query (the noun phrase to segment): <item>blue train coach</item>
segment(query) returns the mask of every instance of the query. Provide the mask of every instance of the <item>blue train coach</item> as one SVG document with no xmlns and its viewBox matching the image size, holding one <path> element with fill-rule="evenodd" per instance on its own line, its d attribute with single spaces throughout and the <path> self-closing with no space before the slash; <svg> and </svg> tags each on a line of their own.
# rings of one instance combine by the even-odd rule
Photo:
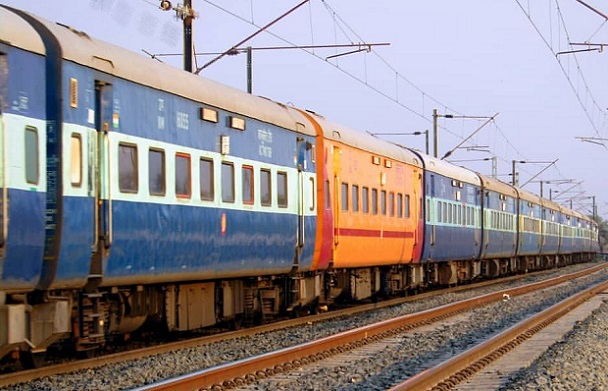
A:
<svg viewBox="0 0 608 391">
<path fill-rule="evenodd" d="M 426 271 L 437 275 L 426 277 L 427 281 L 438 281 L 442 284 L 455 283 L 469 279 L 475 274 L 479 272 L 479 264 L 475 262 L 479 257 L 481 242 L 481 182 L 479 176 L 470 170 L 450 164 L 439 159 L 420 154 L 421 159 L 424 165 L 424 175 L 423 182 L 425 198 L 424 203 L 425 222 L 424 239 L 421 261 L 434 264 Z"/>
<path fill-rule="evenodd" d="M 518 270 L 519 266 L 516 258 L 517 244 L 517 215 L 518 195 L 516 189 L 510 185 L 493 178 L 480 175 L 483 189 L 482 214 L 483 226 L 480 259 L 488 261 L 484 264 L 489 268 L 484 274 L 491 275 L 497 275 L 504 274 L 510 271 Z"/>
<path fill-rule="evenodd" d="M 208 326 L 222 320 L 278 313 L 280 306 L 312 299 L 320 278 L 311 272 L 316 233 L 316 198 L 315 128 L 299 111 L 267 99 L 253 96 L 92 39 L 88 34 L 0 5 L 0 97 L 2 164 L 0 290 L 0 356 L 13 349 L 41 352 L 58 339 L 71 334 L 82 352 L 102 345 L 109 334 L 132 332 L 153 314 L 163 319 L 169 330 L 188 330 Z"/>
</svg>

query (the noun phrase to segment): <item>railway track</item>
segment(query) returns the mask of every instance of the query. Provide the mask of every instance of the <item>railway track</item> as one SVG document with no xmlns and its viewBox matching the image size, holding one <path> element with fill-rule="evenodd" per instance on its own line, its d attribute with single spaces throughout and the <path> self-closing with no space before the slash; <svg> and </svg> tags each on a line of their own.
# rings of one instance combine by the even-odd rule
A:
<svg viewBox="0 0 608 391">
<path fill-rule="evenodd" d="M 162 354 L 194 346 L 208 345 L 220 341 L 246 337 L 251 335 L 265 333 L 311 323 L 321 322 L 327 320 L 390 307 L 426 299 L 438 294 L 447 294 L 461 292 L 515 282 L 521 280 L 522 276 L 511 276 L 496 280 L 492 280 L 421 293 L 413 296 L 401 297 L 370 304 L 363 304 L 319 314 L 285 320 L 239 330 L 192 338 L 151 347 L 135 349 L 116 353 L 101 355 L 90 359 L 70 360 L 34 369 L 16 371 L 11 373 L 0 374 L 0 387 L 5 387 L 21 383 L 27 383 L 37 378 L 58 375 L 74 371 L 84 370 L 154 355 Z M 543 276 L 548 271 L 540 271 L 527 274 L 526 277 Z M 590 268 L 589 273 L 607 266 L 600 264 Z M 576 273 L 586 273 L 587 268 Z"/>
<path fill-rule="evenodd" d="M 531 363 L 538 353 L 543 351 L 567 332 L 574 321 L 580 320 L 582 315 L 588 315 L 602 303 L 608 293 L 608 281 L 598 284 L 554 305 L 538 314 L 521 322 L 499 334 L 468 350 L 393 387 L 390 391 L 415 391 L 429 390 L 440 391 L 457 389 L 462 390 L 485 390 L 497 388 L 508 375 Z"/>
<path fill-rule="evenodd" d="M 572 279 L 572 275 L 493 293 L 376 323 L 299 345 L 241 360 L 143 387 L 137 390 L 191 390 L 258 389 L 288 389 L 296 387 L 300 378 L 331 371 L 341 371 L 363 360 L 381 360 L 384 352 L 392 348 L 400 349 L 403 334 L 433 332 L 436 328 L 446 327 L 445 324 L 462 322 L 470 316 L 469 312 L 507 300 L 556 286 Z M 433 388 L 440 383 L 438 390 L 449 389 L 476 372 L 469 368 L 460 368 L 461 363 L 474 362 L 477 369 L 485 367 L 477 361 L 487 362 L 486 356 L 498 356 L 485 351 L 486 347 L 501 348 L 515 338 L 511 333 L 530 333 L 527 329 L 537 327 L 535 322 L 550 324 L 544 317 L 549 316 L 553 318 L 568 311 L 580 302 L 608 288 L 605 282 L 576 295 L 574 299 L 568 299 L 529 319 L 521 322 L 523 326 L 515 326 L 482 344 L 454 357 L 434 357 L 438 364 L 429 369 L 423 361 L 415 370 L 422 373 L 413 375 L 394 389 L 420 390 Z M 350 383 L 358 383 L 363 380 L 361 374 L 353 374 Z M 322 389 L 331 385 L 319 385 Z"/>
<path fill-rule="evenodd" d="M 81 361 L 62 364 L 39 369 L 0 376 L 0 387 L 29 383 L 35 379 L 78 371 L 85 371 L 145 357 L 158 355 L 194 346 L 212 345 L 218 341 L 240 339 L 253 335 L 291 327 L 302 328 L 314 323 L 321 323 L 325 320 L 343 317 L 351 318 L 354 312 L 364 313 L 368 311 L 394 306 L 404 303 L 410 303 L 435 296 L 439 292 L 430 292 L 416 296 L 391 300 L 384 302 L 360 306 L 355 309 L 351 308 L 309 317 L 295 319 L 249 329 L 173 343 Z M 352 357 L 354 349 L 359 346 L 374 349 L 369 343 L 363 344 L 360 340 L 360 335 L 366 335 L 369 340 L 384 338 L 384 342 L 391 340 L 386 336 L 396 332 L 390 330 L 397 321 L 387 320 L 381 328 L 373 331 L 372 327 L 357 336 L 354 330 L 345 332 L 343 338 L 348 348 L 332 347 L 332 337 L 322 338 L 328 345 L 316 353 L 304 354 L 305 350 L 300 347 L 295 348 L 297 357 L 288 349 L 283 349 L 284 357 L 294 357 L 284 365 L 285 359 L 282 363 L 266 365 L 262 370 L 249 370 L 223 380 L 216 378 L 211 382 L 210 387 L 227 382 L 226 384 L 238 384 L 250 382 L 259 377 L 269 376 L 281 371 L 287 373 L 291 368 L 311 362 L 329 362 L 321 358 L 336 357 L 342 350 Z M 407 315 L 399 321 L 405 322 L 400 327 L 406 330 L 428 324 L 433 321 L 423 318 L 430 316 L 437 320 L 444 319 L 451 314 L 467 310 L 445 305 L 419 313 Z M 521 275 L 510 279 L 458 287 L 442 292 L 448 295 L 489 285 L 509 285 L 521 283 Z M 594 267 L 544 282 L 546 286 L 555 285 L 571 279 L 595 272 L 606 267 L 606 264 L 600 264 Z M 470 299 L 469 305 L 480 306 L 483 301 L 502 300 L 505 292 L 501 291 L 481 298 Z M 506 293 L 513 296 L 524 293 L 528 288 L 516 288 Z M 312 341 L 309 345 L 317 345 Z M 228 365 L 220 365 L 222 369 Z M 266 356 L 273 356 L 269 352 Z M 203 387 L 199 384 L 196 388 Z M 90 389 L 96 389 L 92 385 Z"/>
<path fill-rule="evenodd" d="M 572 330 L 573 324 L 583 321 L 604 302 L 608 301 L 608 292 L 604 291 L 590 298 L 586 301 L 549 325 L 531 336 L 523 343 L 483 368 L 465 381 L 458 384 L 453 390 L 458 391 L 486 391 L 492 389 L 497 389 L 507 382 L 511 376 L 524 368 L 528 367 L 546 351 L 550 346 L 560 341 L 568 333 Z"/>
</svg>

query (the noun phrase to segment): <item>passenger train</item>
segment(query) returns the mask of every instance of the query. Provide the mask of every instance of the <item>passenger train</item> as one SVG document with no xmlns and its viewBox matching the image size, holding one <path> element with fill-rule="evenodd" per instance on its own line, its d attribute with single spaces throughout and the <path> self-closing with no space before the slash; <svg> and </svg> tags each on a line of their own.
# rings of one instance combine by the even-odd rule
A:
<svg viewBox="0 0 608 391">
<path fill-rule="evenodd" d="M 187 331 L 225 322 L 262 322 L 282 313 L 332 304 L 338 298 L 362 300 L 438 284 L 460 284 L 480 278 L 519 273 L 593 259 L 598 247 L 598 225 L 586 216 L 508 184 L 338 124 L 318 114 L 239 91 L 92 38 L 85 33 L 0 4 L 0 357 L 17 352 L 39 358 L 51 345 L 66 344 L 84 353 L 97 349 L 115 337 L 133 333 L 148 319 L 157 319 L 167 331 Z"/>
</svg>

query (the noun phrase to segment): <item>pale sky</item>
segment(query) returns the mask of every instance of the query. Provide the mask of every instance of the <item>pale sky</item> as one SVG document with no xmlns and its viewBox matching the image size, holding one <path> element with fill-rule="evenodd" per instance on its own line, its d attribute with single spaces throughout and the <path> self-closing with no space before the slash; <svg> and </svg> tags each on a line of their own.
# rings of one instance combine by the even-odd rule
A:
<svg viewBox="0 0 608 391">
<path fill-rule="evenodd" d="M 298 49 L 258 51 L 253 52 L 253 93 L 314 111 L 349 127 L 373 133 L 408 133 L 432 128 L 432 111 L 460 116 L 498 116 L 455 152 L 448 160 L 465 160 L 497 157 L 499 179 L 510 183 L 511 161 L 546 162 L 560 160 L 523 188 L 539 195 L 540 185 L 537 181 L 580 180 L 585 182 L 566 193 L 573 184 L 544 184 L 544 197 L 549 198 L 549 189 L 557 192 L 556 201 L 569 204 L 568 199 L 574 196 L 574 208 L 585 214 L 591 214 L 591 196 L 595 196 L 599 215 L 608 219 L 608 147 L 575 139 L 581 136 L 595 141 L 608 138 L 608 53 L 595 51 L 555 55 L 562 51 L 587 49 L 587 46 L 569 46 L 569 42 L 608 43 L 608 28 L 603 17 L 573 0 L 496 0 L 491 2 L 438 0 L 415 1 L 312 0 L 242 46 L 257 48 L 298 45 L 327 45 L 357 43 L 391 43 L 365 52 L 324 60 L 329 56 L 355 49 L 314 49 L 315 56 Z M 173 12 L 161 12 L 158 0 L 0 0 L 0 2 L 82 30 L 94 37 L 140 53 L 166 54 L 182 52 L 182 25 Z M 223 52 L 298 4 L 301 0 L 277 1 L 243 0 L 192 0 L 199 17 L 194 22 L 195 52 L 208 53 Z M 224 58 L 201 71 L 200 75 L 246 90 L 246 54 Z M 439 157 L 455 147 L 484 123 L 486 119 L 451 119 L 439 118 Z M 425 151 L 424 136 L 380 136 L 388 140 Z M 520 185 L 527 182 L 548 164 L 517 164 Z M 455 162 L 490 176 L 493 168 L 490 161 Z M 608 5 L 598 0 L 585 0 L 600 13 L 608 13 Z M 181 56 L 159 57 L 171 65 L 182 68 Z M 207 55 L 196 58 L 201 67 L 215 56 Z M 484 151 L 466 150 L 467 146 L 481 146 Z"/>
</svg>

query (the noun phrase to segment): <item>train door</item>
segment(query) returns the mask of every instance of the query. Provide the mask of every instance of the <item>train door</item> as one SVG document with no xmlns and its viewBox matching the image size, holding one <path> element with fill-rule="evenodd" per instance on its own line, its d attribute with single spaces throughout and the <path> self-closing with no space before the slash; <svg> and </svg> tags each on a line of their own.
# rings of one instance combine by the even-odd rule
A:
<svg viewBox="0 0 608 391">
<path fill-rule="evenodd" d="M 433 250 L 436 242 L 436 224 L 438 221 L 437 217 L 440 215 L 440 209 L 441 205 L 437 201 L 435 191 L 435 175 L 431 174 L 429 182 L 429 189 L 428 194 L 430 194 L 430 201 L 428 204 L 429 208 L 427 208 L 427 222 L 430 229 L 429 236 L 429 244 L 428 253 L 425 259 L 432 259 L 433 254 Z"/>
<path fill-rule="evenodd" d="M 340 240 L 340 210 L 341 212 L 340 204 L 341 196 L 340 192 L 341 186 L 340 180 L 341 168 L 341 150 L 338 146 L 333 146 L 333 204 L 334 227 L 333 236 L 333 256 L 334 262 L 337 258 L 337 250 Z"/>
<path fill-rule="evenodd" d="M 425 217 L 423 189 L 422 174 L 418 169 L 414 169 L 412 185 L 413 187 L 413 197 L 412 199 L 413 213 L 416 223 L 414 230 L 414 238 L 412 260 L 415 262 L 419 262 L 422 255 L 424 235 L 424 221 Z"/>
<path fill-rule="evenodd" d="M 297 168 L 298 172 L 297 185 L 297 218 L 296 241 L 297 248 L 296 249 L 296 264 L 299 264 L 299 259 L 306 240 L 305 233 L 305 202 L 306 198 L 305 189 L 305 179 L 304 174 L 307 168 L 306 151 L 310 149 L 311 144 L 301 137 L 297 137 Z"/>
<path fill-rule="evenodd" d="M 5 166 L 5 133 L 3 115 L 3 111 L 8 102 L 8 93 L 7 89 L 8 83 L 8 64 L 7 57 L 4 53 L 0 52 L 0 252 L 0 256 L 4 256 L 5 241 L 7 232 L 7 207 L 8 205 L 6 201 L 7 197 L 6 179 Z M 2 268 L 3 262 L 0 262 L 0 276 L 2 276 Z"/>
<path fill-rule="evenodd" d="M 91 278 L 101 277 L 103 273 L 103 259 L 108 255 L 112 240 L 112 205 L 110 175 L 109 141 L 111 125 L 113 121 L 112 112 L 112 84 L 97 80 L 95 87 L 95 109 L 96 117 L 95 121 L 97 133 L 96 137 L 91 138 L 93 146 L 92 158 L 95 160 L 91 166 L 92 174 L 93 193 L 95 202 L 94 209 L 95 216 L 94 221 L 94 242 L 92 247 L 93 251 L 91 266 Z"/>
<path fill-rule="evenodd" d="M 297 247 L 296 251 L 299 258 L 307 248 L 312 252 L 306 256 L 311 257 L 314 243 L 314 237 L 308 238 L 306 236 L 307 213 L 314 211 L 315 207 L 315 193 L 314 178 L 309 175 L 314 168 L 309 165 L 314 164 L 314 160 L 312 156 L 313 150 L 313 144 L 302 137 L 297 137 L 297 167 L 298 171 L 297 188 L 297 197 L 298 203 L 297 208 L 298 212 L 297 231 Z M 300 133 L 304 133 L 304 125 L 299 123 L 297 125 Z M 311 221 L 309 219 L 309 230 Z"/>
<path fill-rule="evenodd" d="M 91 257 L 90 268 L 87 283 L 83 292 L 78 295 L 78 323 L 76 349 L 83 352 L 92 351 L 104 343 L 105 339 L 104 327 L 106 326 L 101 302 L 102 294 L 97 290 L 103 278 L 104 268 L 104 261 L 108 256 L 111 243 L 111 205 L 109 143 L 109 134 L 112 122 L 112 85 L 105 81 L 95 80 L 95 134 L 89 138 L 89 152 L 88 171 L 90 187 L 89 192 L 94 200 L 93 209 L 93 242 L 91 248 Z"/>
</svg>

